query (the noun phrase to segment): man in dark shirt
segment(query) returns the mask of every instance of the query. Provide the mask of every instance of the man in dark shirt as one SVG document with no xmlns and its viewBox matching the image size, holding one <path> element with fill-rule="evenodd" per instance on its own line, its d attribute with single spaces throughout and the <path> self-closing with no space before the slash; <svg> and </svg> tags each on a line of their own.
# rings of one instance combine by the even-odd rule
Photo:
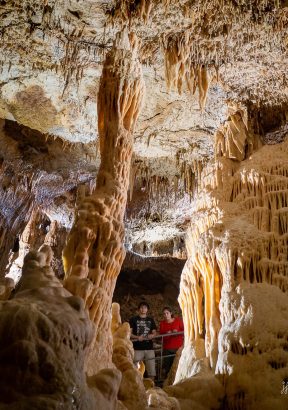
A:
<svg viewBox="0 0 288 410">
<path fill-rule="evenodd" d="M 152 340 L 156 333 L 156 326 L 153 318 L 147 316 L 149 305 L 145 302 L 141 302 L 138 307 L 139 314 L 136 316 L 131 318 L 129 322 L 131 329 L 131 338 L 135 352 L 134 359 L 134 363 L 145 359 L 145 366 L 147 371 L 148 377 L 153 379 L 156 375 L 155 364 L 155 354 L 153 348 L 153 344 Z"/>
</svg>

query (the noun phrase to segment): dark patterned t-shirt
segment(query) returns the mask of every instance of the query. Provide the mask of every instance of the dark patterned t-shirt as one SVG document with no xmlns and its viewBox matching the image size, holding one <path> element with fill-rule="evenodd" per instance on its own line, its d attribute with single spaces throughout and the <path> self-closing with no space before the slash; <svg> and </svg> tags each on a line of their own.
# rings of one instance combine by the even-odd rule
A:
<svg viewBox="0 0 288 410">
<path fill-rule="evenodd" d="M 151 334 L 153 330 L 156 330 L 156 325 L 153 318 L 150 317 L 142 318 L 140 316 L 136 316 L 131 318 L 129 322 L 132 329 L 132 333 L 135 335 L 139 336 L 143 335 L 146 339 L 150 333 Z M 135 350 L 149 350 L 153 349 L 153 344 L 152 340 L 145 340 L 141 341 L 133 341 L 133 346 Z"/>
</svg>

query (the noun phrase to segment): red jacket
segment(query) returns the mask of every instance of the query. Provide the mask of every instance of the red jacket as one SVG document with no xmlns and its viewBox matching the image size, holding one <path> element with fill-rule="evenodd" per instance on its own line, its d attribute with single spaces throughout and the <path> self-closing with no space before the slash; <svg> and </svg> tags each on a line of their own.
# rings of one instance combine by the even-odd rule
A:
<svg viewBox="0 0 288 410">
<path fill-rule="evenodd" d="M 160 322 L 160 334 L 165 334 L 171 331 L 175 330 L 179 332 L 184 330 L 183 322 L 181 318 L 177 317 L 175 317 L 173 322 L 169 323 L 164 320 Z M 183 334 L 181 335 L 170 336 L 165 336 L 163 339 L 163 349 L 166 350 L 176 350 L 182 346 L 183 342 Z"/>
</svg>

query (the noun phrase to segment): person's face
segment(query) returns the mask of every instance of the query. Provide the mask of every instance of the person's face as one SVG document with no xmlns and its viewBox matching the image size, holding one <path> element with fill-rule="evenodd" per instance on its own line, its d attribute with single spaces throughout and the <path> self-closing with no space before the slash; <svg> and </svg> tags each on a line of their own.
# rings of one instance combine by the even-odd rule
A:
<svg viewBox="0 0 288 410">
<path fill-rule="evenodd" d="M 148 309 L 146 305 L 141 305 L 139 309 L 140 314 L 143 315 L 147 315 Z"/>
<path fill-rule="evenodd" d="M 164 319 L 167 320 L 169 320 L 173 317 L 172 316 L 170 311 L 165 309 L 163 312 Z"/>
</svg>

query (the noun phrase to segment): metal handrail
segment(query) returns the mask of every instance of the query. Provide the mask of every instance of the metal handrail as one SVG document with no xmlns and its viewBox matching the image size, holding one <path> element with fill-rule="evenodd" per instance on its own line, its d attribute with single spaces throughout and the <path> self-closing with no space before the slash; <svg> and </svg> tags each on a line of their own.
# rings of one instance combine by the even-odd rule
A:
<svg viewBox="0 0 288 410">
<path fill-rule="evenodd" d="M 180 334 L 184 334 L 183 330 L 182 332 L 172 332 L 156 336 L 155 338 L 157 338 L 161 337 L 161 343 L 160 358 L 160 362 L 159 375 L 158 380 L 160 380 L 162 379 L 163 361 L 163 339 L 166 337 L 170 336 L 175 336 Z"/>
<path fill-rule="evenodd" d="M 184 334 L 184 331 L 179 331 L 181 332 L 172 332 L 164 334 L 160 334 L 153 337 L 153 339 L 156 338 L 161 338 L 169 336 L 179 335 L 180 334 Z"/>
<path fill-rule="evenodd" d="M 184 331 L 179 331 L 181 332 L 172 332 L 164 334 L 155 335 L 152 339 L 148 339 L 148 337 L 142 340 L 152 340 L 157 338 L 161 338 L 161 342 L 160 357 L 156 357 L 156 355 L 154 358 L 146 359 L 144 360 L 160 360 L 159 375 L 158 380 L 161 380 L 163 363 L 163 358 L 171 357 L 175 357 L 175 354 L 165 355 L 163 355 L 163 339 L 166 337 L 176 336 L 177 335 L 184 334 Z M 157 349 L 153 349 L 154 351 Z"/>
</svg>

